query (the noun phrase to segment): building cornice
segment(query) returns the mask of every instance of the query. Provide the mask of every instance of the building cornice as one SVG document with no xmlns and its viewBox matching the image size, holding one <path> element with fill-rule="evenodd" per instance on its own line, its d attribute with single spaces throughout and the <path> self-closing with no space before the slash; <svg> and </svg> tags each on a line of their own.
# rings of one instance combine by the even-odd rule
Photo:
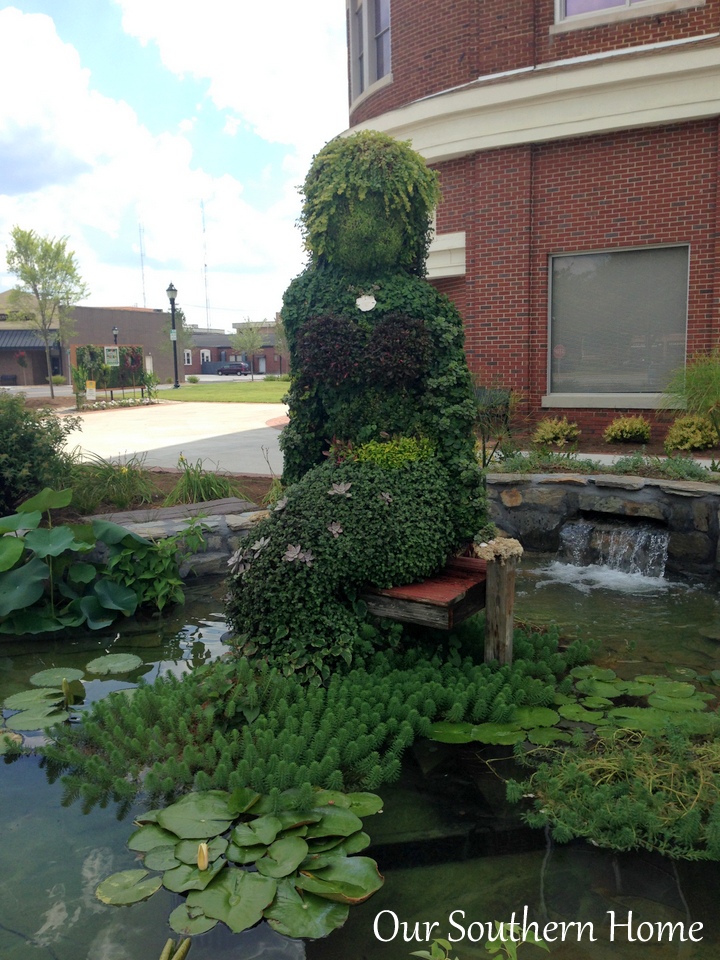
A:
<svg viewBox="0 0 720 960">
<path fill-rule="evenodd" d="M 489 77 L 409 104 L 353 126 L 352 132 L 362 129 L 376 129 L 410 142 L 429 162 L 438 163 L 483 150 L 607 133 L 614 131 L 697 120 L 720 115 L 720 44 L 715 35 L 676 45 L 655 46 L 542 65 L 498 77 Z"/>
</svg>

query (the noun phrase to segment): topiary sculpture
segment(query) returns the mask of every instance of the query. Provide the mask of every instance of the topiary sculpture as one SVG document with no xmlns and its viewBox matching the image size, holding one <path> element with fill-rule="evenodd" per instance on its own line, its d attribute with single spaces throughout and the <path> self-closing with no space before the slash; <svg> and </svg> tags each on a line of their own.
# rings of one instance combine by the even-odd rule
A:
<svg viewBox="0 0 720 960">
<path fill-rule="evenodd" d="M 381 133 L 367 131 L 332 141 L 316 156 L 306 179 L 302 221 L 310 265 L 289 287 L 284 297 L 283 322 L 291 358 L 290 422 L 281 439 L 287 495 L 259 528 L 256 544 L 232 557 L 228 613 L 235 630 L 244 636 L 244 650 L 318 678 L 326 678 L 335 663 L 350 664 L 373 632 L 363 627 L 364 608 L 355 601 L 362 585 L 388 586 L 419 579 L 442 567 L 448 555 L 477 531 L 485 515 L 473 430 L 476 403 L 464 353 L 463 321 L 453 304 L 422 278 L 429 245 L 432 213 L 439 196 L 437 176 L 410 147 Z M 390 457 L 378 450 L 384 443 L 396 443 Z M 409 440 L 415 453 L 403 455 Z"/>
</svg>

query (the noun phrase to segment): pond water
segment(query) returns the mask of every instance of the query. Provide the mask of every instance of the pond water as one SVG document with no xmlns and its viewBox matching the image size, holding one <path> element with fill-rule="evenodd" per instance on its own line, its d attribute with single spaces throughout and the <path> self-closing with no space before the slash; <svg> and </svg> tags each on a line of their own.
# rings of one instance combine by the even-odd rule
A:
<svg viewBox="0 0 720 960">
<path fill-rule="evenodd" d="M 647 854 L 615 855 L 583 843 L 553 845 L 541 831 L 527 831 L 505 803 L 503 782 L 489 769 L 479 745 L 461 749 L 424 743 L 409 757 L 401 783 L 381 788 L 386 812 L 365 821 L 386 886 L 368 902 L 351 909 L 348 924 L 325 940 L 303 944 L 281 938 L 263 925 L 237 937 L 217 930 L 193 940 L 190 960 L 277 960 L 281 958 L 399 960 L 428 945 L 411 937 L 433 922 L 432 936 L 451 936 L 459 959 L 487 956 L 481 946 L 488 922 L 521 918 L 526 906 L 530 920 L 568 923 L 564 942 L 558 928 L 551 956 L 577 960 L 615 958 L 716 958 L 720 953 L 720 913 L 716 905 L 718 864 L 672 862 Z M 135 867 L 133 855 L 124 847 L 132 826 L 130 819 L 119 822 L 111 809 L 96 809 L 84 816 L 79 805 L 61 806 L 62 786 L 48 783 L 35 757 L 0 765 L 0 809 L 2 813 L 0 892 L 0 959 L 13 960 L 156 960 L 170 934 L 165 920 L 179 898 L 162 891 L 143 904 L 127 908 L 106 907 L 93 896 L 98 882 L 114 871 Z M 720 638 L 720 598 L 715 587 L 670 584 L 656 578 L 618 576 L 607 571 L 564 567 L 548 557 L 526 565 L 518 580 L 516 615 L 533 623 L 560 622 L 565 635 L 602 638 L 599 659 L 625 676 L 690 667 L 704 674 L 717 667 Z M 210 591 L 205 583 L 180 613 L 160 619 L 149 630 L 49 644 L 35 641 L 0 644 L 0 699 L 27 687 L 30 675 L 48 666 L 82 666 L 103 652 L 134 652 L 145 665 L 126 678 L 88 682 L 88 700 L 169 670 L 178 675 L 223 651 L 222 586 Z M 652 930 L 636 924 L 681 923 L 687 937 L 692 925 L 697 942 L 664 941 L 628 942 L 625 928 L 631 910 L 634 936 Z M 609 942 L 611 911 L 615 920 L 615 940 Z M 527 948 L 527 957 L 545 955 Z"/>
</svg>

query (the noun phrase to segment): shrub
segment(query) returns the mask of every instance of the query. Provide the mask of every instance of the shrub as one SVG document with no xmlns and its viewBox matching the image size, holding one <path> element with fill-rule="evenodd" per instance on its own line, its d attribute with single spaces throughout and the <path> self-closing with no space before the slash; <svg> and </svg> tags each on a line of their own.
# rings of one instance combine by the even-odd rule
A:
<svg viewBox="0 0 720 960">
<path fill-rule="evenodd" d="M 398 468 L 412 462 L 429 459 L 433 454 L 433 445 L 427 438 L 401 437 L 384 442 L 378 441 L 371 441 L 360 446 L 355 453 L 357 459 L 362 462 L 371 462 L 385 468 Z"/>
<path fill-rule="evenodd" d="M 720 440 L 720 347 L 698 356 L 674 372 L 665 390 L 663 398 L 667 408 L 681 407 L 691 414 L 702 416 L 710 421 L 716 436 L 716 440 Z"/>
<path fill-rule="evenodd" d="M 74 463 L 71 481 L 73 492 L 73 502 L 80 513 L 87 514 L 94 512 L 100 503 L 108 503 L 121 510 L 125 510 L 133 504 L 152 502 L 158 491 L 144 465 L 144 455 L 134 455 L 123 461 L 115 461 L 92 454 L 87 461 Z"/>
<path fill-rule="evenodd" d="M 669 429 L 664 442 L 665 451 L 669 453 L 676 449 L 685 451 L 707 449 L 715 445 L 717 438 L 712 422 L 706 417 L 698 414 L 689 414 L 676 419 Z"/>
<path fill-rule="evenodd" d="M 555 446 L 562 447 L 577 440 L 581 432 L 575 423 L 569 423 L 566 417 L 560 418 L 546 418 L 539 422 L 532 438 L 532 442 L 539 446 Z"/>
<path fill-rule="evenodd" d="M 178 461 L 178 466 L 182 471 L 180 478 L 164 501 L 164 506 L 171 506 L 179 504 L 198 503 L 214 500 L 243 496 L 237 483 L 229 477 L 219 473 L 204 471 L 203 466 L 203 459 L 198 459 L 193 465 L 181 454 Z"/>
<path fill-rule="evenodd" d="M 606 443 L 646 443 L 650 442 L 651 430 L 650 425 L 645 417 L 639 415 L 635 416 L 622 416 L 617 418 L 610 423 L 604 432 L 603 437 Z"/>
<path fill-rule="evenodd" d="M 65 486 L 71 470 L 72 458 L 64 449 L 66 439 L 71 432 L 80 427 L 81 421 L 78 417 L 60 417 L 50 409 L 35 410 L 26 408 L 23 395 L 2 393 L 0 397 L 0 475 L 4 481 L 0 485 L 0 514 L 10 513 L 24 499 L 36 493 L 44 487 L 60 487 Z"/>
<path fill-rule="evenodd" d="M 189 375 L 185 378 L 186 382 L 190 383 L 195 384 L 199 382 L 199 378 L 198 376 L 193 374 L 194 375 Z"/>
</svg>

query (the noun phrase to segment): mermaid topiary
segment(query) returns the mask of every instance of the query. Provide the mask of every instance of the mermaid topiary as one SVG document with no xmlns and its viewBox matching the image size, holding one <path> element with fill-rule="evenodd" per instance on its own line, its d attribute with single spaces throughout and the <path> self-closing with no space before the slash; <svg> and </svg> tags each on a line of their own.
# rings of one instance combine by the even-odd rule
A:
<svg viewBox="0 0 720 960">
<path fill-rule="evenodd" d="M 473 430 L 475 403 L 463 347 L 463 321 L 452 303 L 422 278 L 429 245 L 432 212 L 439 197 L 437 176 L 408 145 L 374 131 L 333 140 L 315 158 L 305 182 L 302 222 L 311 263 L 286 291 L 282 315 L 291 358 L 290 421 L 282 436 L 285 495 L 258 528 L 255 541 L 232 557 L 228 615 L 245 653 L 276 661 L 287 673 L 298 671 L 323 680 L 339 664 L 349 665 L 380 636 L 367 622 L 359 594 L 366 585 L 385 586 L 421 579 L 441 568 L 449 555 L 481 528 L 485 512 Z"/>
</svg>

